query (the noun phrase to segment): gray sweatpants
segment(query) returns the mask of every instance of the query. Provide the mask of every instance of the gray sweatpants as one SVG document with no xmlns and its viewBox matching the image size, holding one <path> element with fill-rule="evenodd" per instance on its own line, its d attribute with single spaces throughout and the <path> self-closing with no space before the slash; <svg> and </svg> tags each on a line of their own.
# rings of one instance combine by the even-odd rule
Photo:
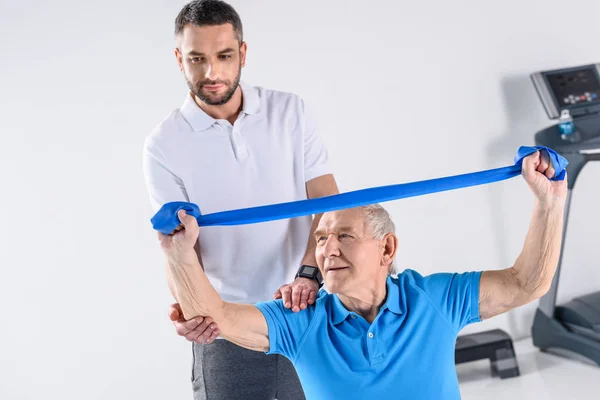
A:
<svg viewBox="0 0 600 400">
<path fill-rule="evenodd" d="M 270 355 L 245 349 L 225 340 L 219 339 L 208 345 L 193 344 L 193 359 L 192 384 L 194 395 L 194 400 L 234 400 L 238 399 L 251 400 L 304 400 L 305 397 L 296 372 L 290 361 L 282 355 Z"/>
</svg>

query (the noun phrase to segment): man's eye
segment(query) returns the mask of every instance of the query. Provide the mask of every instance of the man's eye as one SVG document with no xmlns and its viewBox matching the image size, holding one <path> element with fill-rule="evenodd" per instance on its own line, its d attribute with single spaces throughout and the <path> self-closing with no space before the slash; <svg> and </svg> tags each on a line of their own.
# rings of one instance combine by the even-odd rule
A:
<svg viewBox="0 0 600 400">
<path fill-rule="evenodd" d="M 197 63 L 202 61 L 202 58 L 198 57 L 194 57 L 190 59 L 192 63 Z"/>
<path fill-rule="evenodd" d="M 220 58 L 224 60 L 227 60 L 231 58 L 233 56 L 229 55 L 221 55 Z"/>
<path fill-rule="evenodd" d="M 318 238 L 317 241 L 317 242 L 321 242 L 326 240 L 326 237 L 324 236 L 322 236 Z"/>
<path fill-rule="evenodd" d="M 346 234 L 340 234 L 339 237 L 341 239 L 346 238 L 350 238 L 350 235 Z"/>
</svg>

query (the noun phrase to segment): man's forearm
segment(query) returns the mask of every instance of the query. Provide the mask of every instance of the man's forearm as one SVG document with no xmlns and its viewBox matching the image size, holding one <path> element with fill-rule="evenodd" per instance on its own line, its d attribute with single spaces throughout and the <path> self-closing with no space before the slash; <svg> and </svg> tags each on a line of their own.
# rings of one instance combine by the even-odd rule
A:
<svg viewBox="0 0 600 400">
<path fill-rule="evenodd" d="M 168 259 L 167 271 L 169 284 L 172 293 L 179 303 L 184 315 L 184 319 L 188 320 L 197 316 L 209 316 L 216 322 L 220 329 L 222 337 L 238 345 L 248 349 L 263 352 L 269 350 L 268 326 L 262 313 L 254 306 L 242 304 L 227 303 L 223 301 L 206 276 L 195 251 L 177 260 Z"/>
<path fill-rule="evenodd" d="M 327 174 L 313 179 L 306 183 L 307 197 L 310 199 L 319 198 L 339 194 L 339 190 L 333 174 Z M 305 254 L 302 260 L 302 264 L 317 266 L 315 253 L 316 245 L 316 241 L 314 237 L 314 233 L 317 228 L 322 215 L 323 214 L 316 214 L 313 219 L 307 243 L 307 246 Z"/>
<path fill-rule="evenodd" d="M 317 266 L 315 251 L 316 249 L 316 241 L 314 238 L 314 233 L 316 230 L 320 220 L 323 214 L 318 214 L 314 216 L 309 235 L 306 251 L 304 256 L 302 260 L 303 265 Z"/>
<path fill-rule="evenodd" d="M 563 223 L 564 203 L 559 201 L 555 202 L 536 202 L 523 249 L 513 267 L 516 279 L 523 290 L 528 294 L 534 297 L 538 297 L 546 293 L 550 286 L 556 270 L 560 253 Z"/>
<path fill-rule="evenodd" d="M 198 316 L 211 316 L 218 324 L 223 318 L 223 301 L 206 276 L 198 259 L 196 252 L 192 252 L 189 256 L 176 260 L 169 258 L 167 262 L 167 272 L 170 290 L 180 305 L 186 320 Z"/>
</svg>

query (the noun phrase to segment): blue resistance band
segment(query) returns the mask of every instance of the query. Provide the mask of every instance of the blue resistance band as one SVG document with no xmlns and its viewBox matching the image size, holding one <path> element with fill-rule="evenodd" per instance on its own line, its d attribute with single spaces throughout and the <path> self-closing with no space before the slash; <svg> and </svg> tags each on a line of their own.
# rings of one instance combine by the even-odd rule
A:
<svg viewBox="0 0 600 400">
<path fill-rule="evenodd" d="M 155 230 L 168 234 L 172 233 L 180 224 L 177 214 L 180 209 L 184 209 L 187 213 L 197 218 L 199 226 L 217 226 L 249 224 L 309 215 L 384 202 L 394 200 L 495 182 L 512 178 L 521 174 L 523 158 L 537 151 L 542 149 L 547 151 L 556 172 L 554 180 L 564 180 L 568 161 L 553 150 L 542 146 L 521 146 L 514 158 L 514 165 L 500 168 L 453 176 L 408 183 L 370 188 L 318 198 L 261 206 L 213 213 L 202 215 L 199 208 L 196 204 L 187 202 L 171 202 L 164 204 L 158 212 L 152 217 L 151 222 Z"/>
</svg>

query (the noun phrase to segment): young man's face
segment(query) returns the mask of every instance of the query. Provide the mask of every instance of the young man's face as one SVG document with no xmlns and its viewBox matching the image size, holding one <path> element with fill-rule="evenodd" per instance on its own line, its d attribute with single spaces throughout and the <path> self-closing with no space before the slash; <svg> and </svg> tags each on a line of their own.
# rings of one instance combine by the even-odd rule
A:
<svg viewBox="0 0 600 400">
<path fill-rule="evenodd" d="M 246 43 L 239 44 L 236 34 L 231 24 L 199 27 L 188 23 L 184 29 L 179 39 L 179 47 L 175 51 L 180 67 L 184 74 L 189 88 L 194 95 L 202 101 L 209 105 L 221 105 L 227 103 L 235 92 L 239 84 L 241 73 L 241 68 L 245 66 Z"/>
</svg>

